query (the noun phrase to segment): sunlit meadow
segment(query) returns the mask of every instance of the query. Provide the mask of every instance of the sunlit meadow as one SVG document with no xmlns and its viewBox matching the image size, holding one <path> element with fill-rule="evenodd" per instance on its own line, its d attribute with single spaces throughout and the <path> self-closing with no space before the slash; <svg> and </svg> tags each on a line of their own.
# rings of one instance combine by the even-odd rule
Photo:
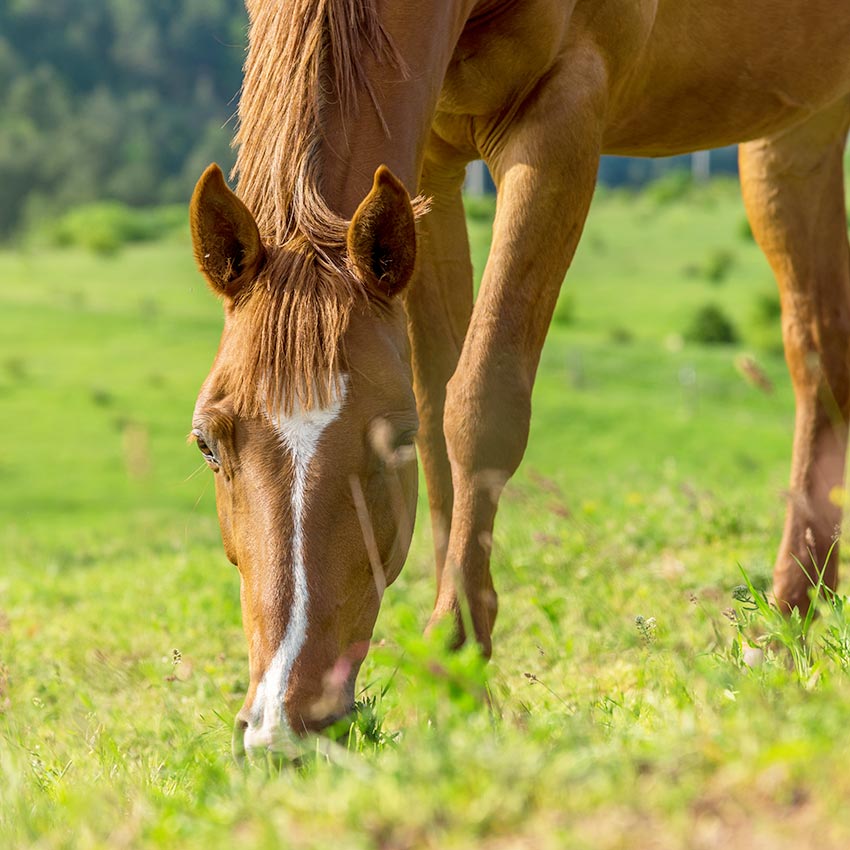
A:
<svg viewBox="0 0 850 850">
<path fill-rule="evenodd" d="M 240 624 L 237 575 L 220 549 L 210 474 L 185 440 L 196 391 L 214 355 L 221 324 L 220 308 L 193 269 L 186 228 L 180 223 L 153 240 L 122 244 L 83 222 L 61 248 L 43 235 L 0 254 L 0 542 L 0 846 L 12 848 L 467 848 L 845 848 L 849 842 L 850 616 L 843 596 L 832 597 L 814 621 L 780 618 L 764 597 L 781 529 L 793 419 L 792 396 L 781 352 L 773 280 L 747 229 L 734 185 L 718 182 L 697 189 L 670 179 L 640 195 L 600 193 L 559 305 L 540 367 L 529 451 L 499 510 L 493 569 L 501 604 L 492 662 L 483 665 L 473 648 L 451 656 L 421 636 L 434 594 L 427 513 L 422 495 L 416 536 L 405 571 L 388 593 L 359 682 L 359 711 L 339 747 L 322 740 L 299 768 L 231 761 L 230 729 L 247 685 L 246 650 Z M 476 200 L 469 208 L 475 266 L 480 275 L 488 244 L 492 205 Z"/>
</svg>

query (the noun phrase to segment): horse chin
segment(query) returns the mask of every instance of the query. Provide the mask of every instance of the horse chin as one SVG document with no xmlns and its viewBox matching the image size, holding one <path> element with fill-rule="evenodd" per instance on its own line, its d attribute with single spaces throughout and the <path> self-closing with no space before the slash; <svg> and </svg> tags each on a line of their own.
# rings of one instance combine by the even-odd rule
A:
<svg viewBox="0 0 850 850">
<path fill-rule="evenodd" d="M 324 677 L 324 692 L 301 718 L 300 735 L 286 724 L 253 724 L 237 716 L 232 737 L 232 752 L 234 760 L 241 765 L 247 760 L 254 761 L 270 758 L 277 763 L 301 763 L 305 757 L 317 751 L 317 737 L 322 737 L 325 742 L 319 749 L 332 742 L 343 742 L 347 739 L 351 720 L 355 711 L 354 693 L 356 680 L 365 652 L 362 644 L 354 644 Z"/>
<path fill-rule="evenodd" d="M 322 720 L 321 726 L 300 737 L 282 726 L 269 728 L 263 727 L 253 729 L 244 721 L 238 718 L 234 726 L 232 738 L 232 754 L 235 762 L 241 767 L 248 763 L 264 763 L 278 767 L 291 766 L 296 767 L 318 752 L 322 752 L 330 759 L 333 755 L 329 748 L 343 747 L 349 733 L 349 720 L 353 717 L 355 709 L 353 699 L 350 704 Z"/>
<path fill-rule="evenodd" d="M 232 744 L 233 755 L 236 762 L 241 765 L 245 763 L 270 762 L 280 766 L 288 764 L 297 765 L 309 754 L 315 750 L 315 745 L 310 736 L 302 737 L 295 735 L 292 731 L 281 726 L 252 728 L 243 721 L 237 720 L 234 728 Z"/>
</svg>

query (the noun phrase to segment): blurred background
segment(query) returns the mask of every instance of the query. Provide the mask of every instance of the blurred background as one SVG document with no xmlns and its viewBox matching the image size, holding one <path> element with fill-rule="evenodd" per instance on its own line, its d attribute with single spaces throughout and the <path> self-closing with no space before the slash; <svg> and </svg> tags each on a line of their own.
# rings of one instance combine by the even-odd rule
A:
<svg viewBox="0 0 850 850">
<path fill-rule="evenodd" d="M 69 208 L 107 198 L 135 206 L 184 202 L 200 172 L 213 159 L 229 166 L 233 158 L 228 145 L 233 126 L 224 127 L 235 109 L 244 52 L 246 15 L 240 0 L 188 0 L 177 5 L 163 0 L 6 0 L 0 6 L 0 180 L 3 202 L 0 212 L 0 238 L 7 238 Z"/>
</svg>

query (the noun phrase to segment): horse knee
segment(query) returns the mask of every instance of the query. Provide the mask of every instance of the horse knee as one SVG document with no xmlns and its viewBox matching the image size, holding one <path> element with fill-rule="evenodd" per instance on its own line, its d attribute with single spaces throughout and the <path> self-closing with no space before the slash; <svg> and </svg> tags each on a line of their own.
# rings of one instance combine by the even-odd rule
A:
<svg viewBox="0 0 850 850">
<path fill-rule="evenodd" d="M 522 459 L 528 440 L 531 410 L 529 388 L 516 378 L 508 379 L 504 375 L 497 381 L 485 381 L 477 382 L 461 379 L 456 374 L 448 384 L 444 420 L 444 430 L 449 456 L 454 470 L 463 474 L 477 476 L 488 474 L 502 478 L 504 482 L 514 474 Z"/>
</svg>

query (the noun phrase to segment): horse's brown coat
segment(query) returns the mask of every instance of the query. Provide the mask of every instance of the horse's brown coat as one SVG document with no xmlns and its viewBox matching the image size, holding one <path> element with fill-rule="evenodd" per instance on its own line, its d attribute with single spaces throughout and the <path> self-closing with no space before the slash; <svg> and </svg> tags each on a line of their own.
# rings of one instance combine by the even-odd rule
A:
<svg viewBox="0 0 850 850">
<path fill-rule="evenodd" d="M 809 579 L 796 563 L 823 566 L 841 514 L 828 495 L 843 480 L 850 406 L 850 274 L 841 165 L 850 114 L 850 11 L 842 0 L 475 0 L 411 3 L 370 0 L 250 0 L 251 40 L 240 112 L 239 194 L 257 222 L 267 260 L 252 285 L 226 303 L 226 324 L 218 357 L 197 405 L 198 429 L 221 447 L 217 491 L 225 546 L 243 575 L 243 612 L 251 655 L 251 698 L 287 619 L 287 461 L 269 433 L 261 407 L 278 388 L 281 401 L 326 404 L 342 371 L 350 382 L 343 414 L 328 430 L 311 474 L 308 565 L 317 600 L 286 707 L 293 729 L 320 728 L 350 697 L 315 715 L 325 675 L 348 646 L 369 639 L 379 601 L 350 484 L 359 478 L 384 561 L 393 550 L 390 580 L 403 559 L 407 535 L 387 493 L 410 506 L 416 475 L 370 475 L 377 421 L 396 436 L 413 431 L 416 420 L 407 361 L 409 335 L 420 430 L 418 444 L 427 479 L 435 536 L 438 588 L 434 619 L 451 615 L 462 640 L 461 605 L 467 605 L 477 641 L 488 654 L 497 605 L 489 570 L 490 541 L 499 493 L 522 459 L 528 435 L 531 387 L 557 293 L 580 237 L 602 152 L 660 155 L 741 141 L 741 182 L 752 227 L 779 280 L 787 357 L 798 403 L 787 522 L 775 569 L 775 594 L 784 605 L 807 607 Z M 399 298 L 378 296 L 370 284 L 375 249 L 392 270 L 408 269 L 414 248 L 408 223 L 369 213 L 369 233 L 349 235 L 350 222 L 384 164 L 409 190 L 431 198 L 432 211 L 421 219 L 417 276 L 405 292 L 407 327 Z M 499 187 L 493 245 L 475 306 L 460 190 L 467 161 L 484 157 Z M 205 263 L 205 204 L 201 188 L 193 206 L 193 231 L 202 271 L 225 279 L 246 251 Z M 246 229 L 231 220 L 218 243 L 225 246 Z M 213 421 L 228 422 L 229 438 L 203 432 Z M 836 586 L 835 552 L 825 570 L 828 586 Z M 385 296 L 399 291 L 390 270 Z"/>
</svg>

